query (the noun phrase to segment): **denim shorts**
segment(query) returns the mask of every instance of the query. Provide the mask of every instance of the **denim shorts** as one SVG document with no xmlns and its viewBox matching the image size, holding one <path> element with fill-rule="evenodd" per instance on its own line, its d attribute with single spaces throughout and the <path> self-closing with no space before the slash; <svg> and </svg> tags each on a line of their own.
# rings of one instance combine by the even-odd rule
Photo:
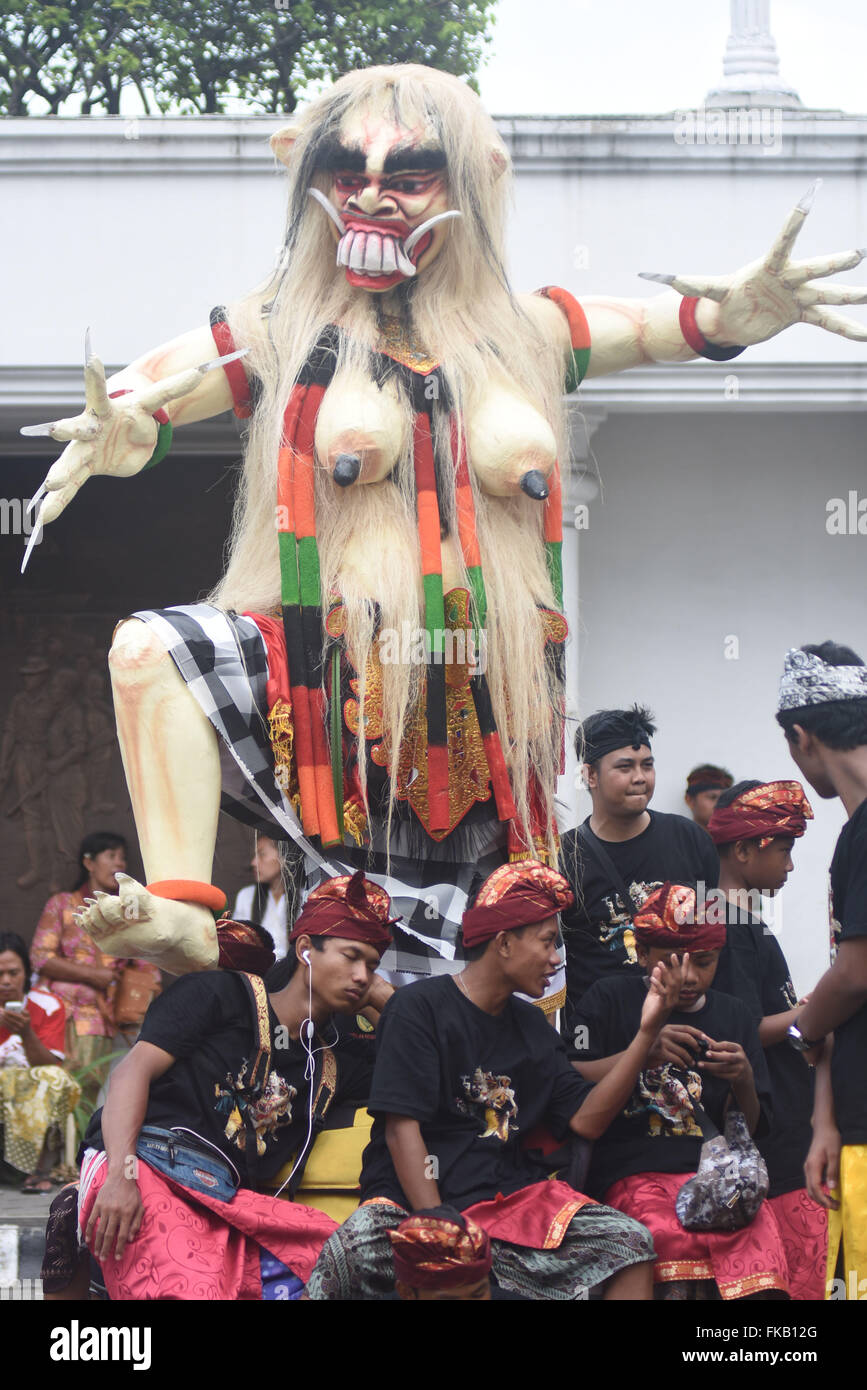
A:
<svg viewBox="0 0 867 1390">
<path fill-rule="evenodd" d="M 168 1130 L 146 1125 L 140 1132 L 136 1147 L 137 1156 L 162 1175 L 190 1190 L 214 1197 L 226 1202 L 231 1201 L 240 1183 L 239 1174 L 229 1159 L 193 1132 L 179 1129 Z"/>
</svg>

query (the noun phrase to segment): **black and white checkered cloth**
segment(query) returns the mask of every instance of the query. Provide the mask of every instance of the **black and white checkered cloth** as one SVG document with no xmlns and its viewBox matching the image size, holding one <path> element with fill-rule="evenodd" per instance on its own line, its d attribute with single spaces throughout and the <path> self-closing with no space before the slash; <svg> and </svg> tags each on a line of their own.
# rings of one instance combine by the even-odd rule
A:
<svg viewBox="0 0 867 1390">
<path fill-rule="evenodd" d="M 395 826 L 387 856 L 383 830 L 375 831 L 372 848 L 358 848 L 348 835 L 345 846 L 322 853 L 304 834 L 294 809 L 276 779 L 267 721 L 267 649 L 255 620 L 203 604 L 135 612 L 134 617 L 148 624 L 165 645 L 195 700 L 219 735 L 222 782 L 221 810 L 263 834 L 296 842 L 305 854 L 307 892 L 330 876 L 353 873 L 360 868 L 390 895 L 394 915 L 403 918 L 382 963 L 384 972 L 398 979 L 455 972 L 463 961 L 460 939 L 460 922 L 474 875 L 486 876 L 506 860 L 505 829 L 496 819 L 479 823 L 471 834 L 470 857 L 456 861 L 451 845 L 431 842 L 424 858 L 409 852 L 406 826 Z M 562 968 L 548 992 L 555 996 L 566 984 Z"/>
</svg>

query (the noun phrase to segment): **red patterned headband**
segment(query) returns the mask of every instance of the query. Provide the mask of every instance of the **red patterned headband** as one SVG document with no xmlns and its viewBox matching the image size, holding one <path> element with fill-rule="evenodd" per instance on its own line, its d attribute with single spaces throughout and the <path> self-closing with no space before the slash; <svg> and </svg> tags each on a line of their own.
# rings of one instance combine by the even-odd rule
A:
<svg viewBox="0 0 867 1390">
<path fill-rule="evenodd" d="M 381 955 L 392 941 L 390 927 L 400 919 L 390 917 L 391 903 L 385 890 L 365 878 L 363 871 L 359 869 L 354 875 L 331 878 L 311 892 L 290 934 L 290 942 L 303 935 L 336 937 L 343 939 L 361 941 L 374 947 Z"/>
<path fill-rule="evenodd" d="M 704 905 L 697 909 L 695 890 L 684 886 L 667 882 L 648 896 L 640 911 L 633 919 L 633 927 L 636 940 L 640 945 L 665 949 L 691 951 L 721 949 L 726 940 L 725 924 L 705 922 Z"/>
<path fill-rule="evenodd" d="M 730 804 L 722 808 L 715 808 L 707 828 L 715 844 L 726 845 L 740 840 L 759 839 L 759 848 L 764 849 L 775 838 L 786 836 L 801 837 L 805 832 L 807 820 L 814 818 L 812 809 L 799 782 L 792 780 L 762 784 L 743 793 Z"/>
<path fill-rule="evenodd" d="M 499 932 L 537 923 L 556 915 L 574 902 L 574 895 L 567 881 L 562 875 L 535 860 L 524 860 L 504 865 L 494 871 L 482 885 L 473 907 L 465 910 L 462 920 L 463 945 L 469 949 L 492 939 Z"/>
<path fill-rule="evenodd" d="M 396 1281 L 415 1289 L 448 1289 L 476 1283 L 490 1274 L 492 1259 L 490 1241 L 484 1230 L 469 1218 L 454 1210 L 445 1207 L 414 1213 L 393 1230 L 388 1232 L 393 1248 Z"/>
</svg>

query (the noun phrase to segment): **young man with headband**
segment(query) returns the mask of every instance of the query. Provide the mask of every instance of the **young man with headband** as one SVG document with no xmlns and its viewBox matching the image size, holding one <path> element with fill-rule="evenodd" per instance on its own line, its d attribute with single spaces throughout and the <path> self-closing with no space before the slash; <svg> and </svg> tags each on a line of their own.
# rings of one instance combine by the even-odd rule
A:
<svg viewBox="0 0 867 1390">
<path fill-rule="evenodd" d="M 786 735 L 791 756 L 808 782 L 823 799 L 839 798 L 849 818 L 839 835 L 831 866 L 831 892 L 836 954 L 830 969 L 822 976 L 787 1035 L 798 1051 L 810 1051 L 825 1042 L 817 1073 L 813 1142 L 805 1169 L 809 1193 L 829 1210 L 828 1280 L 835 1276 L 840 1255 L 847 1298 L 863 1298 L 867 1292 L 867 1022 L 867 668 L 854 650 L 831 642 L 789 650 L 785 658 L 777 718 Z"/>
<path fill-rule="evenodd" d="M 540 999 L 558 964 L 558 912 L 573 899 L 565 878 L 534 860 L 503 865 L 487 878 L 462 918 L 467 963 L 459 975 L 428 980 L 403 988 L 389 1001 L 381 1021 L 370 1109 L 375 1121 L 362 1172 L 362 1205 L 324 1246 L 307 1290 L 311 1300 L 379 1299 L 395 1288 L 395 1262 L 389 1235 L 412 1213 L 448 1203 L 483 1228 L 491 1239 L 493 1276 L 500 1288 L 528 1299 L 576 1300 L 597 1289 L 606 1298 L 638 1299 L 650 1297 L 653 1247 L 642 1224 L 597 1204 L 566 1183 L 548 1178 L 553 1164 L 541 1151 L 537 1131 L 544 1126 L 556 1141 L 570 1134 L 597 1139 L 625 1102 L 680 988 L 680 967 L 660 963 L 654 971 L 623 1056 L 598 1087 L 583 1082 L 568 1060 L 563 1042 L 538 1008 L 515 995 Z"/>
<path fill-rule="evenodd" d="M 696 766 L 688 775 L 684 799 L 695 823 L 706 829 L 715 806 L 721 794 L 733 785 L 734 779 L 726 769 L 709 763 Z"/>
<path fill-rule="evenodd" d="M 757 1143 L 767 1166 L 770 1183 L 769 1200 L 786 1248 L 791 1298 L 798 1300 L 822 1300 L 825 1290 L 827 1226 L 826 1211 L 811 1198 L 804 1184 L 804 1163 L 812 1140 L 813 1074 L 805 1057 L 788 1045 L 787 1030 L 802 1012 L 779 941 L 761 918 L 761 895 L 778 893 L 792 869 L 792 847 L 814 815 L 798 781 L 742 781 L 721 794 L 707 828 L 720 853 L 720 889 L 726 897 L 726 931 L 728 954 L 739 966 L 720 987 L 737 996 L 748 1007 L 758 1028 L 771 1080 L 773 1115 L 770 1131 Z"/>
<path fill-rule="evenodd" d="M 563 930 L 566 949 L 566 997 L 564 1033 L 570 1034 L 582 995 L 597 979 L 638 970 L 632 919 L 649 894 L 666 881 L 715 887 L 719 868 L 717 853 L 704 831 L 687 817 L 648 810 L 655 787 L 655 767 L 651 744 L 655 726 L 648 710 L 635 704 L 629 709 L 600 710 L 585 719 L 576 736 L 576 751 L 592 801 L 592 813 L 577 830 L 567 831 L 562 840 L 561 867 L 575 893 L 576 905 L 563 916 Z"/>
<path fill-rule="evenodd" d="M 641 969 L 651 976 L 659 962 L 676 958 L 681 965 L 679 987 L 667 1030 L 669 1059 L 644 1068 L 613 1123 L 594 1146 L 588 1186 L 607 1203 L 647 1224 L 658 1255 L 653 1274 L 659 1296 L 670 1299 L 714 1297 L 714 1283 L 722 1299 L 739 1299 L 773 1291 L 784 1296 L 788 1291 L 788 1270 L 781 1235 L 766 1202 L 760 1205 L 750 1224 L 739 1230 L 685 1230 L 676 1213 L 676 1200 L 683 1185 L 697 1174 L 705 1138 L 706 1116 L 721 1133 L 730 1104 L 740 1110 L 750 1133 L 766 1129 L 771 1089 L 756 1027 L 742 1001 L 712 989 L 718 958 L 726 938 L 726 925 L 707 920 L 690 887 L 667 883 L 651 895 L 633 921 Z M 580 1072 L 601 1086 L 620 1065 L 647 997 L 647 982 L 638 975 L 625 975 L 598 981 L 582 999 L 574 1049 Z"/>
<path fill-rule="evenodd" d="M 290 956 L 269 975 L 269 993 L 258 977 L 229 970 L 190 974 L 179 979 L 150 1009 L 136 1044 L 114 1073 L 105 1106 L 91 1121 L 81 1182 L 80 1224 L 89 1248 L 100 1264 L 112 1300 L 297 1298 L 334 1223 L 322 1213 L 256 1191 L 294 1157 L 297 1165 L 310 1149 L 323 1104 L 366 1101 L 371 1066 L 353 1050 L 341 1050 L 333 1016 L 365 1007 L 375 987 L 377 1001 L 392 991 L 373 975 L 392 934 L 388 895 L 359 873 L 332 879 L 311 894 L 290 935 Z M 194 1226 L 197 1233 L 195 1252 L 172 1236 Z"/>
</svg>

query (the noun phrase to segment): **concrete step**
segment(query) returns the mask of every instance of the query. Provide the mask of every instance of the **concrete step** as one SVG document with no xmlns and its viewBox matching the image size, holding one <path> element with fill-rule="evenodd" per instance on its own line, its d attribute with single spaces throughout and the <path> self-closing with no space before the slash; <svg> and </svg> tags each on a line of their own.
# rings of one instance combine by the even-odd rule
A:
<svg viewBox="0 0 867 1390">
<path fill-rule="evenodd" d="M 42 1287 L 39 1278 L 45 1244 L 45 1228 L 51 1199 L 59 1189 L 55 1188 L 51 1194 L 26 1194 L 8 1186 L 0 1189 L 0 1301 L 13 1300 L 42 1300 Z"/>
</svg>

